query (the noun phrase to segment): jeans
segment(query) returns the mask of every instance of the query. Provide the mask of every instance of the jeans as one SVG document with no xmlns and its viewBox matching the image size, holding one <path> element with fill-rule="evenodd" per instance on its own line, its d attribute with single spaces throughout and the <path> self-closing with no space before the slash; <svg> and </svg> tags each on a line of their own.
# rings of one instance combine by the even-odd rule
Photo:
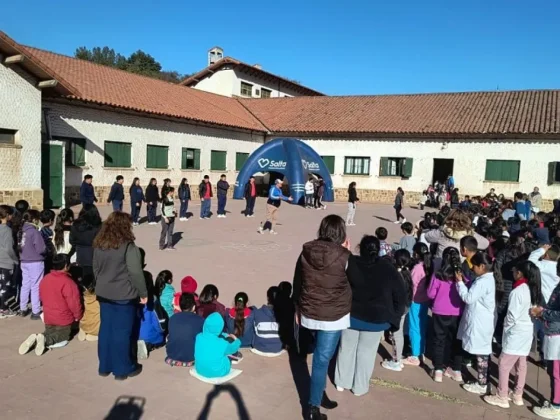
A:
<svg viewBox="0 0 560 420">
<path fill-rule="evenodd" d="M 325 331 L 319 330 L 315 332 L 315 349 L 313 355 L 311 378 L 311 384 L 309 404 L 312 406 L 319 407 L 321 403 L 322 397 L 326 387 L 328 367 L 331 360 L 334 355 L 340 340 L 341 335 L 341 331 Z"/>
<path fill-rule="evenodd" d="M 131 202 L 131 214 L 132 220 L 134 223 L 138 223 L 139 222 L 141 206 L 141 203 L 139 203 Z"/>
<path fill-rule="evenodd" d="M 39 286 L 44 274 L 44 261 L 38 262 L 21 262 L 22 276 L 22 284 L 20 298 L 20 309 L 23 311 L 27 310 L 30 294 L 31 296 L 32 312 L 37 315 L 41 313 L 41 309 L 39 291 Z"/>
<path fill-rule="evenodd" d="M 428 303 L 418 303 L 412 302 L 409 312 L 409 334 L 412 352 L 412 356 L 418 357 L 424 354 L 428 322 Z"/>
<path fill-rule="evenodd" d="M 223 195 L 225 196 L 218 195 L 217 199 L 218 199 L 217 215 L 226 215 L 225 208 L 227 200 L 227 196 Z"/>
<path fill-rule="evenodd" d="M 201 207 L 200 216 L 201 218 L 210 217 L 211 201 L 211 199 L 204 199 L 204 201 L 201 201 Z"/>
<path fill-rule="evenodd" d="M 112 205 L 113 211 L 122 211 L 123 207 L 123 201 L 121 200 L 112 200 Z"/>
<path fill-rule="evenodd" d="M 187 218 L 188 202 L 188 200 L 181 200 L 180 204 L 180 208 L 179 217 L 182 218 Z"/>
<path fill-rule="evenodd" d="M 173 242 L 172 240 L 174 228 L 175 218 L 173 217 L 168 218 L 169 223 L 165 223 L 165 219 L 162 215 L 161 223 L 162 229 L 159 242 L 159 248 L 162 249 L 166 247 L 173 248 Z"/>
<path fill-rule="evenodd" d="M 157 204 L 152 204 L 154 205 L 148 204 L 147 207 L 147 215 L 148 221 L 149 223 L 157 221 L 156 220 L 156 212 Z"/>
<path fill-rule="evenodd" d="M 246 203 L 245 216 L 249 216 L 254 214 L 254 208 L 256 200 L 256 197 L 248 197 L 250 198 L 246 198 Z"/>
<path fill-rule="evenodd" d="M 348 211 L 346 221 L 347 224 L 349 225 L 354 223 L 354 220 L 356 209 L 355 203 L 348 202 Z"/>
<path fill-rule="evenodd" d="M 313 207 L 314 202 L 313 201 L 313 193 L 309 194 L 306 194 L 305 197 L 305 203 L 306 207 Z"/>
</svg>

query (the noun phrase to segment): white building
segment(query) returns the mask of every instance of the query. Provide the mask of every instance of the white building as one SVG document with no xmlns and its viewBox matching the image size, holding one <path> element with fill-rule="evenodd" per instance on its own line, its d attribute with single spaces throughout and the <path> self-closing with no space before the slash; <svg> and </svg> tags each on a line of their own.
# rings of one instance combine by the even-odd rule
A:
<svg viewBox="0 0 560 420">
<path fill-rule="evenodd" d="M 322 96 L 272 99 L 247 99 L 222 96 L 129 73 L 41 50 L 21 46 L 0 32 L 0 172 L 0 203 L 12 203 L 23 197 L 38 206 L 60 207 L 74 202 L 84 175 L 92 174 L 98 195 L 103 202 L 116 175 L 123 174 L 128 184 L 136 175 L 145 186 L 152 176 L 160 181 L 168 176 L 176 186 L 184 176 L 195 186 L 206 173 L 216 182 L 223 172 L 233 181 L 249 154 L 265 142 L 276 137 L 294 137 L 304 139 L 320 154 L 331 171 L 337 199 L 344 199 L 348 183 L 357 181 L 362 201 L 392 202 L 397 186 L 405 188 L 408 203 L 412 204 L 429 184 L 453 174 L 462 194 L 482 195 L 492 188 L 511 197 L 515 191 L 530 191 L 538 185 L 549 208 L 552 200 L 560 196 L 560 90 L 535 91 L 341 97 Z"/>
<path fill-rule="evenodd" d="M 221 47 L 214 47 L 208 51 L 208 67 L 184 80 L 182 84 L 196 89 L 231 97 L 256 98 L 271 98 L 305 96 L 322 96 L 323 94 L 291 80 L 275 75 L 264 70 L 258 64 L 250 65 L 230 57 L 224 57 Z"/>
</svg>

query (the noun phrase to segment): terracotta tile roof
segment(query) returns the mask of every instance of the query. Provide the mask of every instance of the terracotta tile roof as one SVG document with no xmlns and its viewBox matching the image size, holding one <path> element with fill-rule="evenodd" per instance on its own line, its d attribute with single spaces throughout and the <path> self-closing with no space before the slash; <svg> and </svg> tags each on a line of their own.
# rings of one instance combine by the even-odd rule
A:
<svg viewBox="0 0 560 420">
<path fill-rule="evenodd" d="M 264 99 L 245 99 L 239 100 L 271 131 L 277 133 L 317 134 L 360 133 L 383 136 L 443 136 L 464 135 L 477 137 L 545 134 L 560 135 L 560 90 L 518 91 L 371 96 L 333 97 L 307 97 Z"/>
<path fill-rule="evenodd" d="M 225 57 L 220 60 L 182 81 L 181 84 L 193 87 L 201 80 L 221 69 L 223 66 L 230 65 L 241 67 L 246 72 L 251 72 L 264 79 L 271 79 L 284 85 L 307 96 L 325 96 L 322 93 L 285 78 L 279 76 L 243 62 L 231 57 Z"/>
<path fill-rule="evenodd" d="M 42 50 L 30 47 L 21 47 L 66 80 L 77 89 L 77 93 L 68 97 L 98 104 L 112 106 L 140 112 L 178 118 L 230 127 L 261 131 L 266 131 L 262 124 L 235 99 L 226 97 L 139 75 Z"/>
</svg>

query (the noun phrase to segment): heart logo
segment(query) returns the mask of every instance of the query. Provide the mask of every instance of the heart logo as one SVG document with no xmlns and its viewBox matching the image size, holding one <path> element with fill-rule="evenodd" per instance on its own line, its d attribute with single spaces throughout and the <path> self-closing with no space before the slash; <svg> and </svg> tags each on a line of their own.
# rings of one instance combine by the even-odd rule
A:
<svg viewBox="0 0 560 420">
<path fill-rule="evenodd" d="M 258 163 L 261 168 L 264 168 L 268 166 L 270 162 L 269 159 L 263 158 L 262 158 L 258 160 Z"/>
</svg>

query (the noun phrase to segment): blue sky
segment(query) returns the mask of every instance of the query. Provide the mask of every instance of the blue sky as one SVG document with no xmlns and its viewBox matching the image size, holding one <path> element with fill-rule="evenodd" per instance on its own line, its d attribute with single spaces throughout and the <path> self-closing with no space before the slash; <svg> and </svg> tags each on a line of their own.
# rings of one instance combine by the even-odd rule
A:
<svg viewBox="0 0 560 420">
<path fill-rule="evenodd" d="M 190 74 L 206 66 L 206 50 L 215 45 L 223 46 L 226 54 L 251 64 L 259 63 L 268 71 L 290 78 L 330 95 L 399 93 L 560 88 L 560 56 L 558 48 L 560 37 L 560 2 L 556 0 L 524 1 L 516 0 L 475 0 L 461 1 L 439 0 L 348 0 L 268 1 L 256 0 L 197 2 L 188 1 L 106 0 L 85 1 L 65 0 L 27 0 L 3 4 L 0 16 L 0 28 L 17 41 L 29 45 L 71 55 L 78 46 L 109 46 L 126 55 L 140 48 L 152 55 L 167 69 Z"/>
</svg>

